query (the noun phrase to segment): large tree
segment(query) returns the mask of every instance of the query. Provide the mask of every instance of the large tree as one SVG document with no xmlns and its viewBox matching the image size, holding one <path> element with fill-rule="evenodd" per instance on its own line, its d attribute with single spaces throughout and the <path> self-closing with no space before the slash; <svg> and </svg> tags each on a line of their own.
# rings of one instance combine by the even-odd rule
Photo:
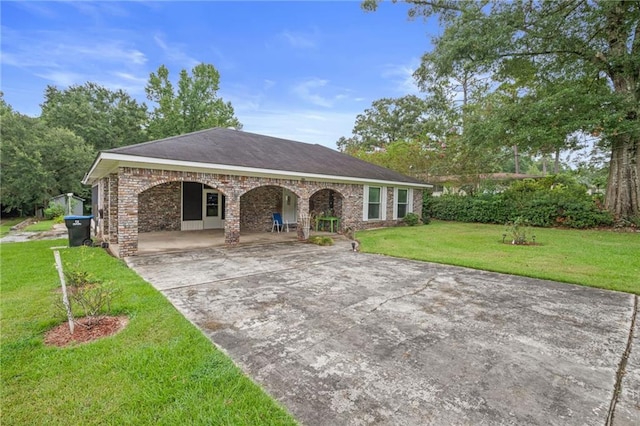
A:
<svg viewBox="0 0 640 426">
<path fill-rule="evenodd" d="M 407 141 L 414 139 L 431 132 L 434 122 L 429 121 L 428 106 L 424 99 L 413 95 L 409 95 L 399 98 L 384 98 L 373 101 L 372 106 L 356 117 L 355 123 L 352 132 L 352 136 L 348 138 L 342 137 L 337 141 L 338 148 L 344 152 L 353 152 L 357 150 L 369 151 L 382 148 L 394 142 Z"/>
<path fill-rule="evenodd" d="M 428 58 L 438 70 L 459 69 L 459 64 L 478 75 L 489 74 L 495 81 L 516 80 L 525 74 L 532 75 L 535 81 L 544 81 L 547 87 L 563 87 L 565 96 L 538 98 L 546 104 L 547 118 L 542 114 L 529 122 L 539 128 L 550 125 L 561 117 L 566 132 L 595 132 L 610 153 L 609 172 L 605 203 L 617 218 L 624 219 L 640 215 L 640 2 L 615 0 L 605 1 L 573 0 L 533 1 L 500 1 L 414 0 L 409 11 L 409 17 L 438 17 L 444 28 L 443 34 L 434 39 L 434 49 Z M 377 0 L 367 0 L 362 5 L 367 10 L 376 10 Z M 567 107 L 568 100 L 574 103 Z"/>
<path fill-rule="evenodd" d="M 42 105 L 42 113 L 41 117 L 49 127 L 58 127 L 67 129 L 81 137 L 98 151 L 143 142 L 148 139 L 145 129 L 147 120 L 147 109 L 145 104 L 140 104 L 123 90 L 111 90 L 92 82 L 88 82 L 83 85 L 77 85 L 61 90 L 53 86 L 48 86 L 45 92 L 45 99 Z"/>
<path fill-rule="evenodd" d="M 145 89 L 148 99 L 156 104 L 152 112 L 148 130 L 151 138 L 156 139 L 182 134 L 214 127 L 227 127 L 242 128 L 241 124 L 234 114 L 234 110 L 230 102 L 225 102 L 218 95 L 220 75 L 216 68 L 210 64 L 200 64 L 191 69 L 191 77 L 185 68 L 181 70 L 176 91 L 169 78 L 169 71 L 163 64 L 155 73 L 151 73 L 148 83 Z"/>
<path fill-rule="evenodd" d="M 2 123 L 0 134 L 2 141 L 1 159 L 2 177 L 0 184 L 1 195 L 0 202 L 5 212 L 16 210 L 23 214 L 33 214 L 37 208 L 46 206 L 48 199 L 58 194 L 72 192 L 81 196 L 87 195 L 80 182 L 94 157 L 94 149 L 68 129 L 48 127 L 41 119 L 29 117 L 15 112 L 0 96 L 0 119 Z"/>
</svg>

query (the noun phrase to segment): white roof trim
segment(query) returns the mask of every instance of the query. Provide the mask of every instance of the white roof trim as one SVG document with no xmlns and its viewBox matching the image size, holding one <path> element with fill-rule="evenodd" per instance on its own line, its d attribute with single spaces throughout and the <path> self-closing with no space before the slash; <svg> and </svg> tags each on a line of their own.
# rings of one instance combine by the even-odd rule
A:
<svg viewBox="0 0 640 426">
<path fill-rule="evenodd" d="M 96 160 L 81 183 L 91 184 L 110 173 L 97 173 L 98 165 L 102 162 L 118 162 L 108 169 L 111 171 L 119 167 L 157 168 L 185 170 L 190 169 L 198 169 L 220 174 L 232 174 L 267 177 L 294 178 L 325 181 L 389 184 L 395 186 L 426 188 L 432 187 L 432 185 L 397 181 L 390 181 L 355 177 L 318 174 L 258 168 L 220 164 L 205 163 L 157 158 L 102 152 Z"/>
</svg>

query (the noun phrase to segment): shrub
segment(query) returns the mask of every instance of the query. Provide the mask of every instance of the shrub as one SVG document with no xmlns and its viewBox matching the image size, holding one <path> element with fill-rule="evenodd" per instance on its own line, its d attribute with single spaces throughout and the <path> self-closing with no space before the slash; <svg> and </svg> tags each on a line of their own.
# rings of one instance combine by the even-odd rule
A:
<svg viewBox="0 0 640 426">
<path fill-rule="evenodd" d="M 44 215 L 45 219 L 50 220 L 59 217 L 63 217 L 65 213 L 65 211 L 64 207 L 60 204 L 51 202 L 48 206 L 44 211 Z"/>
<path fill-rule="evenodd" d="M 411 226 L 415 226 L 419 224 L 420 219 L 418 215 L 414 213 L 407 213 L 403 219 L 403 221 L 406 225 Z"/>
<path fill-rule="evenodd" d="M 316 244 L 322 246 L 328 246 L 333 245 L 334 242 L 332 238 L 327 236 L 313 236 L 307 240 L 311 243 Z"/>
<path fill-rule="evenodd" d="M 528 179 L 514 182 L 502 193 L 487 193 L 473 196 L 445 195 L 441 197 L 425 196 L 423 208 L 423 216 L 452 221 L 503 224 L 521 217 L 532 226 L 546 227 L 557 226 L 576 228 L 590 228 L 600 226 L 609 226 L 613 224 L 613 216 L 602 208 L 602 204 L 598 199 L 587 194 L 585 187 L 578 183 L 571 176 L 559 175 L 537 180 Z"/>
<path fill-rule="evenodd" d="M 112 301 L 118 292 L 112 285 L 105 283 L 82 268 L 81 264 L 91 257 L 87 253 L 87 247 L 81 247 L 83 251 L 79 262 L 75 264 L 65 264 L 64 274 L 67 287 L 69 300 L 74 317 L 84 316 L 95 317 L 101 314 L 110 314 Z"/>
<path fill-rule="evenodd" d="M 521 217 L 517 217 L 514 221 L 507 223 L 507 227 L 506 232 L 511 238 L 511 243 L 515 245 L 522 245 L 527 244 L 528 241 L 527 236 L 529 229 L 527 221 Z"/>
<path fill-rule="evenodd" d="M 84 271 L 78 270 L 64 272 L 68 285 L 68 292 L 71 305 L 79 308 L 82 314 L 87 316 L 94 317 L 102 313 L 109 313 L 111 309 L 111 304 L 116 290 L 94 278 Z M 78 311 L 73 314 L 78 316 Z"/>
</svg>

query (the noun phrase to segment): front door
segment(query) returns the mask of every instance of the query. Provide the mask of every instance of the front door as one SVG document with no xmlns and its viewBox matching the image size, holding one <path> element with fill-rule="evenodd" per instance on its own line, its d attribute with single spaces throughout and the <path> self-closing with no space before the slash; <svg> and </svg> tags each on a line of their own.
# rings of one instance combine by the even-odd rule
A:
<svg viewBox="0 0 640 426">
<path fill-rule="evenodd" d="M 224 207 L 223 197 L 225 197 L 216 190 L 206 189 L 204 190 L 203 205 L 203 229 L 219 229 L 224 227 L 223 217 Z"/>
<path fill-rule="evenodd" d="M 282 214 L 283 218 L 287 223 L 291 224 L 295 224 L 297 221 L 297 196 L 292 192 L 287 189 L 283 189 L 283 199 Z"/>
</svg>

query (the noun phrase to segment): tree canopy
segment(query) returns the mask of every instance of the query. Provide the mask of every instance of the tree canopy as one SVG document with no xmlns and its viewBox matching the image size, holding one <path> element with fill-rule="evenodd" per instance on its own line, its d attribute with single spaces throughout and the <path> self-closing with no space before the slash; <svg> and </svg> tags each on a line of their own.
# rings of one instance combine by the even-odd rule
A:
<svg viewBox="0 0 640 426">
<path fill-rule="evenodd" d="M 151 74 L 145 90 L 148 99 L 157 104 L 151 113 L 148 131 L 151 139 L 157 139 L 182 134 L 214 127 L 229 127 L 242 128 L 241 124 L 234 114 L 234 110 L 230 102 L 225 102 L 218 95 L 220 75 L 214 65 L 201 63 L 193 68 L 190 76 L 185 68 L 181 70 L 176 91 L 169 78 L 169 70 L 163 65 L 158 68 L 157 72 Z"/>
<path fill-rule="evenodd" d="M 191 77 L 184 69 L 180 74 L 177 94 L 169 80 L 169 70 L 163 66 L 150 76 L 146 89 L 149 99 L 158 103 L 149 115 L 146 104 L 138 102 L 123 90 L 112 90 L 91 82 L 62 89 L 52 86 L 46 87 L 41 116 L 36 118 L 25 116 L 13 110 L 0 91 L 0 109 L 2 150 L 1 155 L 2 175 L 0 201 L 4 212 L 17 211 L 23 214 L 33 214 L 37 208 L 45 206 L 51 196 L 72 192 L 81 196 L 89 196 L 89 190 L 80 183 L 84 174 L 99 151 L 213 127 L 241 127 L 230 104 L 217 96 L 220 75 L 213 65 L 201 64 L 193 68 Z"/>
<path fill-rule="evenodd" d="M 38 207 L 46 205 L 50 197 L 63 193 L 73 192 L 82 196 L 87 192 L 81 184 L 81 180 L 94 158 L 94 149 L 70 130 L 57 127 L 50 127 L 40 119 L 30 117 L 17 113 L 0 96 L 0 117 L 2 124 L 0 131 L 2 142 L 1 158 L 2 178 L 0 185 L 2 209 L 6 212 L 16 210 L 24 214 L 33 214 Z"/>
<path fill-rule="evenodd" d="M 350 138 L 341 138 L 336 144 L 341 151 L 352 151 L 356 149 L 372 150 L 378 148 L 382 148 L 393 142 L 400 141 L 406 141 L 419 136 L 427 131 L 428 125 L 426 113 L 427 106 L 424 100 L 414 95 L 409 95 L 399 98 L 384 98 L 374 101 L 370 107 L 356 117 L 355 124 Z"/>
<path fill-rule="evenodd" d="M 422 65 L 417 76 L 420 83 L 429 83 L 428 79 L 443 79 L 462 74 L 491 77 L 490 90 L 495 93 L 511 85 L 511 97 L 485 99 L 483 111 L 484 126 L 475 127 L 474 131 L 502 126 L 507 143 L 517 142 L 529 149 L 545 150 L 572 147 L 571 133 L 580 132 L 592 133 L 600 138 L 601 146 L 610 151 L 609 172 L 605 202 L 616 218 L 623 219 L 638 216 L 640 212 L 640 3 L 629 1 L 585 1 L 581 0 L 513 1 L 410 0 L 409 18 L 437 17 L 444 29 L 442 34 L 433 40 L 434 49 L 423 56 Z M 362 8 L 371 11 L 376 9 L 378 0 L 365 0 Z"/>
<path fill-rule="evenodd" d="M 46 88 L 41 117 L 50 127 L 58 127 L 67 129 L 81 137 L 97 151 L 143 142 L 147 140 L 147 135 L 145 129 L 147 121 L 147 108 L 145 104 L 140 104 L 123 90 L 112 91 L 95 83 L 89 82 L 82 85 L 74 85 L 62 90 L 50 85 Z"/>
</svg>

